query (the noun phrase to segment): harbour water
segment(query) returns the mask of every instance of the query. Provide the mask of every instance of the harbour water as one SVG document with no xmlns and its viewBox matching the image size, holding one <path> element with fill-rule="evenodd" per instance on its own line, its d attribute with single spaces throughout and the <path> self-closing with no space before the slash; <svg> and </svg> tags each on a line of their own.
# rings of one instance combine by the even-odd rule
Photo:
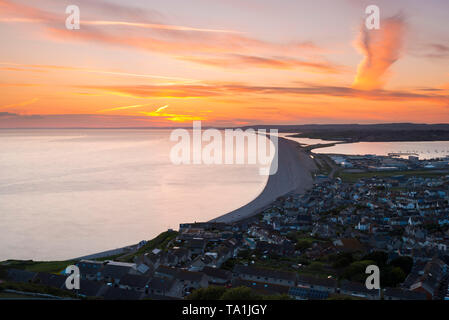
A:
<svg viewBox="0 0 449 320">
<path fill-rule="evenodd" d="M 449 141 L 431 141 L 427 142 L 363 142 L 343 144 L 337 144 L 331 147 L 313 149 L 315 153 L 334 154 L 361 155 L 372 154 L 375 155 L 387 155 L 390 153 L 401 153 L 414 154 L 423 160 L 428 159 L 443 158 L 449 155 Z"/>
</svg>

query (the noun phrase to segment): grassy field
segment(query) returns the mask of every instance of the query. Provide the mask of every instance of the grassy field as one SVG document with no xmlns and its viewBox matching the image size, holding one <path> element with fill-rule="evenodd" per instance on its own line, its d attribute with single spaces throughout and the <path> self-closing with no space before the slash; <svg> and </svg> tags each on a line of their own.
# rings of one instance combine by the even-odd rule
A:
<svg viewBox="0 0 449 320">
<path fill-rule="evenodd" d="M 0 292 L 0 299 L 29 299 L 33 298 L 32 296 L 28 295 L 23 295 L 15 293 Z"/>
<path fill-rule="evenodd" d="M 33 272 L 59 273 L 64 270 L 67 266 L 75 263 L 75 261 L 44 261 L 22 260 L 8 260 L 0 263 L 2 265 L 7 267 L 25 270 Z"/>
<path fill-rule="evenodd" d="M 167 231 L 160 234 L 155 238 L 149 241 L 136 252 L 133 254 L 126 256 L 126 259 L 119 259 L 124 261 L 131 262 L 135 256 L 141 255 L 145 253 L 151 252 L 153 250 L 157 248 L 162 250 L 166 249 L 167 245 L 174 239 L 175 239 L 178 234 L 178 232 L 174 231 Z"/>
<path fill-rule="evenodd" d="M 0 283 L 0 293 L 7 294 L 5 295 L 10 295 L 10 293 L 4 292 L 5 289 L 9 289 L 24 292 L 36 293 L 47 294 L 56 296 L 60 297 L 77 298 L 76 294 L 72 292 L 64 290 L 33 283 L 24 283 L 8 282 Z"/>
<path fill-rule="evenodd" d="M 325 156 L 319 155 L 314 155 L 314 161 L 318 169 L 318 173 L 320 174 L 329 175 L 332 170 L 332 169 L 324 159 Z"/>
</svg>

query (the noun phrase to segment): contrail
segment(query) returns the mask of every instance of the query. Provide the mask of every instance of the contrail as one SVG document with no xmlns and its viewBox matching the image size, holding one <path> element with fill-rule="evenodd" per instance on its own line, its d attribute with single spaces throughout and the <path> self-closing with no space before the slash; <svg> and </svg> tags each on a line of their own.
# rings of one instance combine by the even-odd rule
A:
<svg viewBox="0 0 449 320">
<path fill-rule="evenodd" d="M 142 104 L 140 105 L 134 105 L 119 107 L 107 109 L 104 109 L 96 112 L 106 112 L 120 110 L 135 108 L 138 108 L 150 105 L 151 104 Z"/>
</svg>

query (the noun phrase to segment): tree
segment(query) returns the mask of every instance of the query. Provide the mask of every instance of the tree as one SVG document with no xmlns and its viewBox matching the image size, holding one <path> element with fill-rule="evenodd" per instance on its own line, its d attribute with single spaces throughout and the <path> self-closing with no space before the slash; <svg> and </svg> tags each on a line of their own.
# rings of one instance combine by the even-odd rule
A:
<svg viewBox="0 0 449 320">
<path fill-rule="evenodd" d="M 375 264 L 375 262 L 371 260 L 363 260 L 361 261 L 357 261 L 352 263 L 344 270 L 343 275 L 344 278 L 354 281 L 364 282 L 367 276 L 366 271 L 366 267 L 369 265 Z"/>
<path fill-rule="evenodd" d="M 301 239 L 300 241 L 299 239 L 295 246 L 295 249 L 298 250 L 305 250 L 311 247 L 311 243 L 310 241 L 305 239 Z"/>
<path fill-rule="evenodd" d="M 394 267 L 398 267 L 402 269 L 403 272 L 407 275 L 409 274 L 413 266 L 413 259 L 409 257 L 398 257 L 390 262 L 390 265 Z"/>
<path fill-rule="evenodd" d="M 334 262 L 333 263 L 333 267 L 336 268 L 341 268 L 346 267 L 351 264 L 354 260 L 354 259 L 351 253 L 338 253 Z"/>
<path fill-rule="evenodd" d="M 396 267 L 388 266 L 388 267 L 381 269 L 381 275 L 380 279 L 382 288 L 383 287 L 396 287 L 396 286 L 404 281 L 406 277 L 406 275 L 402 269 L 398 267 Z"/>
<path fill-rule="evenodd" d="M 211 286 L 207 288 L 202 288 L 195 290 L 189 295 L 187 297 L 188 300 L 219 300 L 226 291 L 226 287 L 213 286 Z"/>
<path fill-rule="evenodd" d="M 276 295 L 271 295 L 265 296 L 264 295 L 263 300 L 292 300 L 292 298 L 287 294 L 280 294 Z"/>
<path fill-rule="evenodd" d="M 261 300 L 262 298 L 263 297 L 253 292 L 250 288 L 246 287 L 237 287 L 235 288 L 229 289 L 221 296 L 220 300 Z"/>
<path fill-rule="evenodd" d="M 238 256 L 240 258 L 246 259 L 250 259 L 251 255 L 251 251 L 249 250 L 241 250 L 243 251 L 239 251 Z"/>
<path fill-rule="evenodd" d="M 0 279 L 6 279 L 7 275 L 7 273 L 6 268 L 5 268 L 2 266 L 0 266 Z"/>
<path fill-rule="evenodd" d="M 371 260 L 375 262 L 374 264 L 375 264 L 380 268 L 381 268 L 387 264 L 388 259 L 388 255 L 386 252 L 380 251 L 375 251 L 366 255 L 361 259 L 364 260 Z"/>
</svg>

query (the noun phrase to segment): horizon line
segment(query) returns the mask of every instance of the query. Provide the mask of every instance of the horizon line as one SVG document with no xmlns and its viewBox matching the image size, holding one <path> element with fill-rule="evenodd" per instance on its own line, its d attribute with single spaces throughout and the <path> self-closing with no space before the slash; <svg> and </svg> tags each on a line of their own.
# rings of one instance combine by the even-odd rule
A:
<svg viewBox="0 0 449 320">
<path fill-rule="evenodd" d="M 404 122 L 388 122 L 384 123 L 379 123 L 366 124 L 354 123 L 334 123 L 320 124 L 316 123 L 302 124 L 259 124 L 239 126 L 202 126 L 202 129 L 207 128 L 223 129 L 234 128 L 240 128 L 263 127 L 267 128 L 274 127 L 293 127 L 316 126 L 370 126 L 393 125 L 407 125 L 434 126 L 440 126 L 449 125 L 449 123 L 426 123 Z M 12 130 L 25 129 L 29 130 L 36 129 L 55 129 L 53 130 L 62 129 L 94 129 L 98 130 L 105 129 L 147 129 L 151 130 L 170 129 L 186 129 L 193 128 L 190 126 L 162 126 L 164 127 L 146 126 L 143 127 L 139 126 L 131 126 L 129 127 L 125 126 L 120 127 L 12 127 L 10 128 L 0 127 L 0 130 Z"/>
</svg>

